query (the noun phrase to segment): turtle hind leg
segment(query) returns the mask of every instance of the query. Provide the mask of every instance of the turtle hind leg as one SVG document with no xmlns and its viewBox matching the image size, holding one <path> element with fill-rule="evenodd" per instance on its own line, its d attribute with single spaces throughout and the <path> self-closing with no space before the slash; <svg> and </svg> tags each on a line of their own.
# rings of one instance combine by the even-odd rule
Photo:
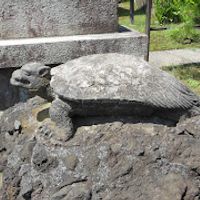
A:
<svg viewBox="0 0 200 200">
<path fill-rule="evenodd" d="M 71 106 L 61 100 L 57 98 L 52 102 L 52 104 L 49 111 L 50 116 L 51 120 L 55 122 L 56 126 L 61 130 L 59 131 L 64 131 L 64 135 L 65 133 L 66 135 L 65 141 L 66 141 L 72 137 L 74 133 L 74 129 L 71 117 L 70 116 L 71 112 L 72 114 L 72 110 Z"/>
<path fill-rule="evenodd" d="M 179 122 L 179 123 L 183 122 L 189 118 L 195 117 L 196 116 L 200 116 L 200 107 L 196 106 L 194 106 L 186 112 L 180 117 Z"/>
<path fill-rule="evenodd" d="M 200 115 L 200 107 L 198 106 L 194 106 L 190 111 L 190 116 L 192 117 Z"/>
</svg>

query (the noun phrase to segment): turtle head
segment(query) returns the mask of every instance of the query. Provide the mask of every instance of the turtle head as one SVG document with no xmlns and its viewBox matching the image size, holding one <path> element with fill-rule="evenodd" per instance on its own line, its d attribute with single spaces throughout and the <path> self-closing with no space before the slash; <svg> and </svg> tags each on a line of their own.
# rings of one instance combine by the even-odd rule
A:
<svg viewBox="0 0 200 200">
<path fill-rule="evenodd" d="M 50 77 L 50 67 L 46 66 L 41 63 L 36 62 L 32 62 L 24 65 L 19 69 L 14 71 L 10 80 L 10 83 L 13 85 L 26 88 L 31 91 L 37 92 L 38 91 L 42 88 L 44 88 L 49 85 Z"/>
</svg>

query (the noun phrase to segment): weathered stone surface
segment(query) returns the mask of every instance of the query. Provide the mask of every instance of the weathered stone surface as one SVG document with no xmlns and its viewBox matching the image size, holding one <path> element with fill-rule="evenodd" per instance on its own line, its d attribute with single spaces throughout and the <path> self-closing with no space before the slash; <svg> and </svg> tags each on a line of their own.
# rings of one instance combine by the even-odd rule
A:
<svg viewBox="0 0 200 200">
<path fill-rule="evenodd" d="M 63 162 L 64 162 L 66 167 L 67 167 L 68 170 L 74 170 L 78 163 L 78 159 L 75 155 L 71 154 L 73 155 L 67 155 L 64 159 L 63 157 Z"/>
<path fill-rule="evenodd" d="M 108 53 L 112 53 L 116 52 L 120 53 L 133 55 L 142 56 L 146 55 L 146 51 L 147 39 L 146 35 L 134 31 L 130 32 L 117 33 L 103 34 L 84 35 L 61 37 L 45 38 L 31 39 L 9 40 L 4 40 L 0 41 L 0 68 L 20 67 L 25 64 L 32 61 L 36 61 L 41 62 L 45 64 L 59 64 L 64 63 L 72 59 L 87 55 L 95 54 Z"/>
<path fill-rule="evenodd" d="M 1 190 L 3 183 L 2 184 L 3 180 L 3 175 L 0 171 L 0 190 Z"/>
<path fill-rule="evenodd" d="M 74 199 L 97 200 L 101 199 L 108 200 L 114 199 L 141 200 L 151 199 L 156 200 L 164 199 L 165 200 L 196 200 L 200 198 L 200 194 L 199 183 L 200 185 L 199 170 L 200 163 L 199 156 L 200 134 L 200 117 L 198 116 L 179 123 L 174 127 L 169 127 L 165 125 L 142 121 L 140 123 L 136 122 L 130 118 L 122 118 L 124 120 L 111 122 L 107 119 L 107 123 L 94 123 L 93 119 L 88 119 L 93 125 L 80 125 L 72 139 L 66 142 L 57 141 L 53 136 L 55 132 L 59 133 L 59 129 L 48 127 L 52 130 L 52 134 L 47 137 L 40 132 L 39 129 L 41 122 L 34 121 L 33 126 L 30 124 L 23 128 L 23 133 L 27 133 L 25 140 L 16 140 L 7 158 L 8 162 L 6 167 L 3 171 L 3 187 L 1 191 L 2 199 L 62 200 Z M 47 165 L 47 170 L 43 171 L 43 165 L 35 167 L 34 157 L 39 151 L 43 152 L 41 157 L 37 156 L 37 163 L 43 163 L 45 157 L 49 160 L 56 157 L 57 165 Z M 28 149 L 29 159 L 24 159 L 24 149 Z M 76 164 L 69 166 L 67 162 L 71 161 Z M 24 148 L 24 145 L 29 143 L 28 147 Z M 20 121 L 18 117 L 14 119 Z M 41 123 L 45 125 L 45 120 Z M 6 132 L 1 132 L 2 136 Z"/>
<path fill-rule="evenodd" d="M 51 199 L 54 200 L 71 199 L 76 200 L 80 199 L 85 200 L 91 200 L 92 196 L 92 193 L 90 188 L 86 181 L 82 181 L 84 182 L 77 182 L 76 184 L 72 183 L 71 185 L 67 185 L 59 189 L 57 193 L 56 191 L 55 194 L 53 194 Z"/>
<path fill-rule="evenodd" d="M 54 0 L 31 1 L 21 0 L 14 1 L 10 0 L 0 0 L 0 39 L 19 38 L 53 36 L 58 36 L 80 34 L 91 34 L 98 33 L 117 32 L 118 27 L 117 18 L 117 1 L 113 0 L 83 0 L 62 0 L 58 1 Z"/>
<path fill-rule="evenodd" d="M 40 172 L 47 172 L 53 168 L 56 168 L 58 164 L 57 158 L 52 156 L 48 155 L 48 153 L 45 149 L 44 146 L 40 145 L 35 145 L 33 150 L 32 161 L 32 162 L 34 169 Z"/>
<path fill-rule="evenodd" d="M 7 162 L 7 155 L 9 155 L 12 151 L 14 145 L 20 141 L 27 144 L 24 144 L 21 153 L 21 159 L 24 161 L 30 160 L 30 152 L 33 147 L 35 143 L 34 140 L 30 142 L 25 141 L 27 136 L 27 132 L 23 130 L 27 130 L 29 132 L 28 135 L 33 133 L 35 128 L 35 124 L 37 121 L 37 113 L 47 104 L 46 100 L 43 99 L 39 97 L 35 97 L 31 99 L 26 103 L 20 103 L 8 109 L 3 112 L 0 118 L 0 158 L 1 156 L 0 163 L 0 171 L 4 170 L 5 167 Z M 26 128 L 29 127 L 28 129 Z"/>
</svg>

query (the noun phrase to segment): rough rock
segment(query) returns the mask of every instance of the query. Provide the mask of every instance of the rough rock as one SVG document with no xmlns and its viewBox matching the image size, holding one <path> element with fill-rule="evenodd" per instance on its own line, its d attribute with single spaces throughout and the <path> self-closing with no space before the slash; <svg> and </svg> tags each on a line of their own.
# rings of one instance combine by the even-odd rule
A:
<svg viewBox="0 0 200 200">
<path fill-rule="evenodd" d="M 23 153 L 28 154 L 29 145 L 30 144 L 26 142 L 26 137 L 34 132 L 34 129 L 36 125 L 37 121 L 37 113 L 47 104 L 46 100 L 43 99 L 39 97 L 36 97 L 31 99 L 26 103 L 20 103 L 8 109 L 3 112 L 0 118 L 0 155 L 1 159 L 0 160 L 0 171 L 1 171 L 5 168 L 7 160 L 7 156 L 11 153 L 13 148 L 16 143 L 20 142 L 24 144 L 24 148 L 26 149 L 21 155 L 22 157 L 26 157 L 28 156 Z"/>
<path fill-rule="evenodd" d="M 52 168 L 56 168 L 58 164 L 56 157 L 55 157 L 48 155 L 48 153 L 42 145 L 35 145 L 34 149 L 32 150 L 32 154 L 33 154 L 31 159 L 32 159 L 33 168 L 37 171 L 42 172 L 46 172 L 52 169 Z"/>
<path fill-rule="evenodd" d="M 148 199 L 159 200 L 196 200 L 200 198 L 200 191 L 199 187 L 200 181 L 199 175 L 200 171 L 199 147 L 200 143 L 200 117 L 194 117 L 181 122 L 174 126 L 166 125 L 149 121 L 136 121 L 130 117 L 102 121 L 98 118 L 76 119 L 77 129 L 74 137 L 67 142 L 57 139 L 56 135 L 59 135 L 59 131 L 48 118 L 42 121 L 38 121 L 32 115 L 32 122 L 26 126 L 22 125 L 22 133 L 18 134 L 6 158 L 7 162 L 6 167 L 3 168 L 3 185 L 1 194 L 3 200 L 12 199 L 55 200 L 76 200 L 80 199 L 87 200 L 109 200 L 113 199 L 120 200 L 144 200 Z M 5 113 L 19 114 L 14 119 L 20 121 L 19 108 L 16 107 L 12 112 L 8 111 Z M 45 126 L 48 131 L 41 131 L 41 127 Z M 20 135 L 25 135 L 27 136 L 20 140 Z M 7 133 L 1 130 L 1 136 Z"/>
</svg>

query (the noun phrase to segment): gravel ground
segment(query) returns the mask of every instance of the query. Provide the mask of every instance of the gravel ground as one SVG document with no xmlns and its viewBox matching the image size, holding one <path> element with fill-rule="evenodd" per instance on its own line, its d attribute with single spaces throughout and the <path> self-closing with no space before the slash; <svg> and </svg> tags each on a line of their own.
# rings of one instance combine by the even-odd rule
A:
<svg viewBox="0 0 200 200">
<path fill-rule="evenodd" d="M 160 67 L 177 65 L 181 65 L 195 63 L 200 63 L 200 49 L 179 49 L 175 50 L 157 51 L 150 52 L 150 56 L 149 61 L 153 66 Z"/>
</svg>

